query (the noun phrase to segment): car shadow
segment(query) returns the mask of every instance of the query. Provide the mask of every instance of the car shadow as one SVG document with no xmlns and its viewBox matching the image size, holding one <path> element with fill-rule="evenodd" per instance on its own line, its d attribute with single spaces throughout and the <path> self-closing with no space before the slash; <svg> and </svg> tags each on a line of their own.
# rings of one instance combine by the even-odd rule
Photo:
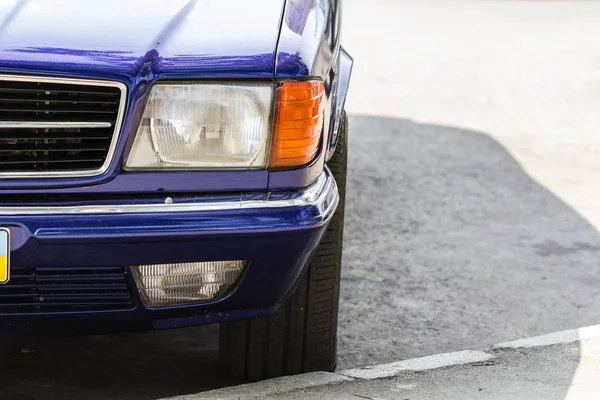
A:
<svg viewBox="0 0 600 400">
<path fill-rule="evenodd" d="M 196 328 L 146 333 L 97 336 L 80 336 L 41 338 L 27 338 L 5 341 L 0 346 L 0 399 L 48 399 L 155 399 L 193 393 L 240 383 L 230 379 L 219 372 L 217 354 L 218 326 L 207 326 Z"/>
<path fill-rule="evenodd" d="M 600 234 L 580 215 L 527 175 L 509 153 L 488 134 L 457 128 L 416 123 L 405 119 L 369 116 L 350 116 L 350 160 L 346 220 L 346 232 L 339 330 L 339 368 L 348 368 L 457 350 L 484 348 L 498 342 L 598 323 L 600 313 L 600 262 Z M 220 374 L 217 365 L 217 326 L 141 334 L 23 339 L 0 342 L 0 399 L 152 399 L 196 392 L 238 383 Z M 579 362 L 573 357 L 572 365 L 563 365 L 565 383 L 570 380 Z"/>
</svg>

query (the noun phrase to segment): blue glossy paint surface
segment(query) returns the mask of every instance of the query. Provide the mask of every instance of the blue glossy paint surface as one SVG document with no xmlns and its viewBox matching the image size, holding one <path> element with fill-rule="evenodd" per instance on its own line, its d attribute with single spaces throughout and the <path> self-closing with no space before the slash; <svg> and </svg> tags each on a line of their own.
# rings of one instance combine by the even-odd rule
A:
<svg viewBox="0 0 600 400">
<path fill-rule="evenodd" d="M 73 241 L 66 238 L 51 242 L 30 238 L 25 245 L 13 253 L 13 265 L 30 265 L 63 267 L 110 266 L 137 265 L 151 263 L 185 262 L 230 259 L 252 260 L 237 288 L 224 299 L 199 305 L 150 310 L 143 306 L 138 294 L 134 292 L 136 307 L 128 311 L 16 314 L 0 314 L 0 335 L 12 335 L 21 333 L 76 332 L 102 333 L 115 331 L 161 329 L 204 324 L 242 318 L 256 317 L 268 314 L 278 307 L 297 280 L 324 231 L 325 225 L 319 224 L 298 229 L 290 227 L 281 231 L 262 231 L 242 230 L 221 235 L 207 232 L 190 233 L 186 236 L 130 238 L 126 240 L 118 238 L 100 240 L 90 238 Z"/>
<path fill-rule="evenodd" d="M 269 78 L 273 76 L 273 64 L 283 0 L 254 0 L 250 2 L 242 0 L 199 1 L 191 0 L 149 1 L 127 1 L 115 0 L 93 1 L 69 0 L 13 0 L 0 2 L 0 69 L 7 70 L 39 72 L 85 76 L 103 76 L 131 82 L 147 67 L 155 78 L 222 76 L 260 76 Z"/>
<path fill-rule="evenodd" d="M 278 78 L 288 77 L 292 78 L 296 77 L 315 76 L 326 79 L 339 44 L 340 9 L 338 0 L 287 0 L 282 24 L 277 57 L 276 74 Z"/>
<path fill-rule="evenodd" d="M 42 267 L 100 267 L 236 259 L 247 260 L 251 262 L 242 280 L 234 291 L 224 299 L 200 305 L 147 310 L 138 299 L 135 309 L 127 311 L 128 317 L 122 319 L 117 316 L 108 322 L 104 317 L 88 313 L 69 313 L 70 321 L 80 321 L 80 326 L 69 325 L 69 330 L 84 330 L 96 332 L 121 330 L 163 328 L 221 321 L 239 317 L 259 316 L 269 313 L 282 301 L 298 277 L 323 233 L 330 216 L 319 213 L 319 204 L 273 209 L 266 208 L 241 210 L 128 215 L 28 216 L 0 216 L 0 226 L 9 226 L 13 240 L 11 254 L 13 268 Z M 50 323 L 68 317 L 53 313 L 51 320 L 41 312 L 34 315 L 0 315 L 0 328 L 12 323 L 12 329 L 0 330 L 5 334 L 13 334 L 21 328 L 38 324 Z M 49 330 L 60 328 L 57 324 L 43 328 Z"/>
</svg>

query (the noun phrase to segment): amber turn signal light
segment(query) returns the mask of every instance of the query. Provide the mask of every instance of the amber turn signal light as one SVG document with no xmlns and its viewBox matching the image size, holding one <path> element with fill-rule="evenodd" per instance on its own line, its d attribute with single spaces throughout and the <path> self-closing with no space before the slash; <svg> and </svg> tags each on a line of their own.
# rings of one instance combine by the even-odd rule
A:
<svg viewBox="0 0 600 400">
<path fill-rule="evenodd" d="M 276 92 L 275 125 L 270 162 L 270 168 L 287 168 L 305 165 L 314 159 L 318 151 L 320 142 L 323 123 L 324 99 L 324 85 L 322 81 L 303 81 L 299 82 L 285 82 L 278 87 Z"/>
</svg>

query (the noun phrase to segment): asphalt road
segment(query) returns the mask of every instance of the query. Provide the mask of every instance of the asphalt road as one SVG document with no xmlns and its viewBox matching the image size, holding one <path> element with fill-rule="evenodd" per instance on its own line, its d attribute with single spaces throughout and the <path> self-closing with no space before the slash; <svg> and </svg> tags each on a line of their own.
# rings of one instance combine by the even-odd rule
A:
<svg viewBox="0 0 600 400">
<path fill-rule="evenodd" d="M 498 342 L 598 323 L 600 316 L 600 171 L 599 167 L 600 89 L 600 3 L 587 1 L 372 1 L 346 0 L 344 44 L 357 60 L 347 109 L 350 114 L 350 171 L 339 340 L 340 368 L 347 368 L 449 351 L 483 347 Z M 151 334 L 22 340 L 0 343 L 0 399 L 146 399 L 193 392 L 233 384 L 216 371 L 216 327 L 209 327 Z"/>
</svg>

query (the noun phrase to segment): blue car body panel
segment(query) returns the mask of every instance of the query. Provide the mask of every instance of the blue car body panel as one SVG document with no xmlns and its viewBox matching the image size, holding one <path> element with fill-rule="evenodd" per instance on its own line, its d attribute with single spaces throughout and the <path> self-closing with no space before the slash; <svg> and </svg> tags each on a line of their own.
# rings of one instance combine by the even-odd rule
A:
<svg viewBox="0 0 600 400">
<path fill-rule="evenodd" d="M 132 285 L 133 307 L 123 310 L 84 312 L 20 313 L 0 314 L 2 333 L 30 333 L 34 330 L 104 332 L 186 326 L 266 315 L 275 309 L 290 291 L 318 243 L 332 212 L 309 204 L 269 209 L 267 201 L 290 198 L 323 176 L 326 162 L 333 152 L 353 61 L 340 46 L 340 5 L 338 0 L 184 0 L 135 2 L 111 0 L 90 2 L 77 0 L 13 0 L 0 3 L 0 74 L 54 76 L 119 81 L 127 86 L 127 103 L 115 158 L 106 172 L 94 177 L 38 179 L 0 179 L 0 226 L 10 227 L 13 240 L 11 257 L 13 268 L 125 267 L 126 280 Z M 216 81 L 221 80 L 276 81 L 309 78 L 321 79 L 325 82 L 326 106 L 320 153 L 310 165 L 287 171 L 250 170 L 246 171 L 124 172 L 122 162 L 133 141 L 152 85 L 159 81 L 189 80 Z M 226 259 L 251 260 L 238 286 L 223 299 L 203 304 L 150 310 L 142 305 L 127 267 L 133 265 Z M 168 195 L 177 202 L 214 201 L 259 199 L 265 206 L 252 209 L 166 213 L 75 215 L 17 215 L 5 212 L 17 203 L 29 202 L 34 206 L 56 206 L 163 202 Z"/>
<path fill-rule="evenodd" d="M 44 0 L 14 0 L 0 2 L 0 68 L 7 71 L 104 78 L 123 81 L 133 86 L 137 79 L 210 78 L 220 77 L 233 78 L 269 78 L 273 76 L 275 50 L 279 34 L 279 27 L 284 0 L 254 0 L 250 2 L 236 0 L 204 1 L 177 0 L 141 2 L 116 0 L 94 1 L 64 0 L 57 3 Z"/>
<path fill-rule="evenodd" d="M 13 266 L 25 267 L 34 266 L 41 270 L 51 268 L 106 267 L 166 263 L 221 260 L 225 257 L 229 259 L 250 260 L 250 265 L 235 290 L 223 299 L 199 305 L 182 306 L 161 310 L 149 310 L 142 306 L 136 291 L 132 291 L 135 298 L 136 308 L 112 312 L 131 314 L 116 325 L 66 327 L 55 324 L 44 328 L 56 332 L 74 328 L 80 331 L 105 332 L 136 329 L 142 325 L 145 329 L 186 326 L 243 317 L 254 317 L 267 314 L 279 304 L 293 285 L 323 233 L 329 216 L 304 207 L 291 207 L 284 210 L 254 209 L 231 211 L 218 211 L 128 215 L 85 215 L 68 219 L 64 215 L 0 217 L 0 225 L 10 228 L 13 239 L 11 255 Z M 23 330 L 40 315 L 13 314 L 0 317 L 0 326 L 6 324 Z M 87 312 L 81 314 L 82 321 L 93 321 L 97 313 Z M 52 314 L 74 315 L 69 312 Z M 7 328 L 4 333 L 15 332 Z M 129 275 L 130 285 L 135 284 Z"/>
</svg>

